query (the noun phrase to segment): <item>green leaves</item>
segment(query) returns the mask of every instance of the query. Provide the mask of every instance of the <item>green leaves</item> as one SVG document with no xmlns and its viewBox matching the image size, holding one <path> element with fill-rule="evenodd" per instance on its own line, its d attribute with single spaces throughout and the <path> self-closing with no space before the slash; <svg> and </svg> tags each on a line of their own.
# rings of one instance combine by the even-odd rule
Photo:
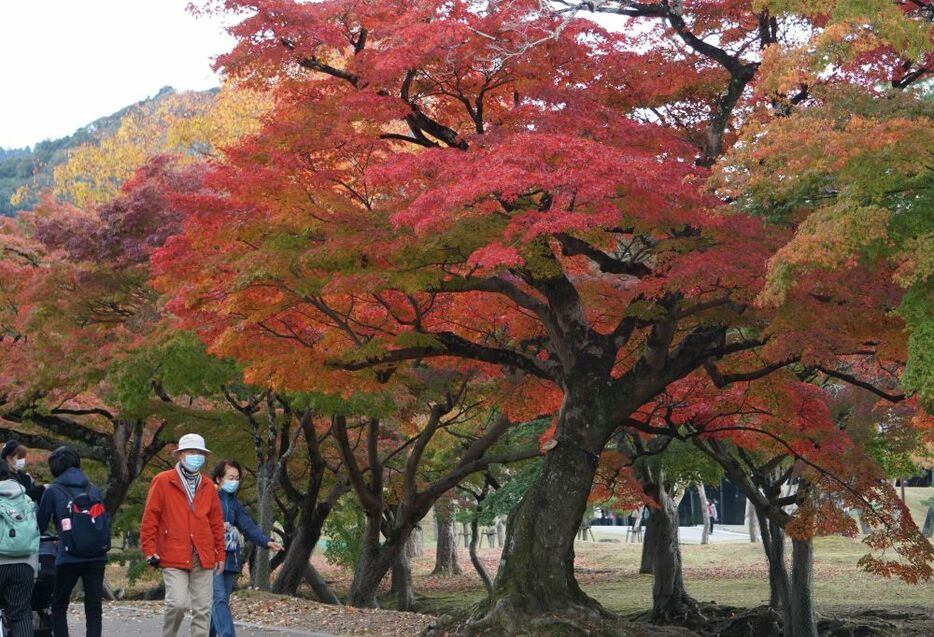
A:
<svg viewBox="0 0 934 637">
<path fill-rule="evenodd" d="M 182 395 L 192 397 L 216 395 L 222 385 L 239 380 L 241 375 L 235 364 L 228 360 L 219 359 L 208 354 L 202 342 L 191 332 L 179 332 L 164 342 L 152 347 L 143 347 L 116 361 L 108 368 L 107 375 L 112 399 L 127 414 L 143 414 L 153 395 L 154 384 L 158 385 L 170 396 Z"/>
<path fill-rule="evenodd" d="M 899 309 L 900 315 L 906 320 L 910 333 L 908 344 L 908 363 L 901 383 L 906 391 L 919 394 L 930 407 L 934 402 L 934 279 L 927 277 L 925 281 L 914 286 L 905 296 Z"/>
</svg>

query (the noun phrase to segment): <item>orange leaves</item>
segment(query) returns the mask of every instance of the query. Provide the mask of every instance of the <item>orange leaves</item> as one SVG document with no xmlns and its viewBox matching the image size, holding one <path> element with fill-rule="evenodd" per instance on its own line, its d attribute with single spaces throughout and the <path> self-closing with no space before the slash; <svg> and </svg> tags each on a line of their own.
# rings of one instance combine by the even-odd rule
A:
<svg viewBox="0 0 934 637">
<path fill-rule="evenodd" d="M 910 513 L 889 482 L 879 482 L 866 497 L 868 506 L 861 506 L 861 514 L 873 530 L 863 541 L 872 551 L 858 561 L 859 566 L 869 572 L 884 577 L 897 577 L 909 583 L 928 582 L 934 575 L 934 548 L 928 540 L 922 536 L 911 517 Z M 894 559 L 889 553 L 894 550 Z"/>
<path fill-rule="evenodd" d="M 605 451 L 601 455 L 594 482 L 588 501 L 592 503 L 607 503 L 610 508 L 620 511 L 629 511 L 654 502 L 645 493 L 642 486 L 633 474 L 630 460 L 617 451 Z"/>
</svg>

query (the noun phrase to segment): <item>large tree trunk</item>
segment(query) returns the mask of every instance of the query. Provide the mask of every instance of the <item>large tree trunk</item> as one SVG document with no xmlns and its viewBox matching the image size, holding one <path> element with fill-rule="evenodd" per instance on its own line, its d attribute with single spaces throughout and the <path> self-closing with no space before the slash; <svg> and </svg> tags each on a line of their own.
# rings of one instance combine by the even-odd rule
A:
<svg viewBox="0 0 934 637">
<path fill-rule="evenodd" d="M 766 517 L 764 513 L 756 509 L 756 514 L 758 519 L 763 547 L 769 566 L 770 604 L 770 608 L 790 611 L 790 583 L 784 561 L 785 535 L 782 527 Z M 785 621 L 789 621 L 790 617 L 786 614 Z"/>
<path fill-rule="evenodd" d="M 678 539 L 678 518 L 676 505 L 662 483 L 648 485 L 647 491 L 659 506 L 653 509 L 649 524 L 655 537 L 653 556 L 653 572 L 654 576 L 652 620 L 657 623 L 684 623 L 697 613 L 697 602 L 687 594 L 684 586 L 681 555 Z"/>
<path fill-rule="evenodd" d="M 323 525 L 331 509 L 331 502 L 323 502 L 303 513 L 302 519 L 287 550 L 285 558 L 277 574 L 272 590 L 277 593 L 295 595 L 302 580 L 305 576 L 311 555 L 320 538 Z M 327 597 L 334 598 L 333 592 Z"/>
<path fill-rule="evenodd" d="M 784 631 L 785 637 L 817 637 L 818 633 L 813 605 L 813 545 L 811 540 L 793 540 L 792 545 L 791 609 L 790 617 L 791 623 L 790 629 L 787 624 Z"/>
<path fill-rule="evenodd" d="M 352 584 L 348 595 L 347 604 L 359 608 L 379 608 L 376 597 L 380 584 L 392 566 L 398 553 L 405 549 L 401 544 L 388 542 L 380 546 L 367 545 L 362 551 L 356 567 Z"/>
<path fill-rule="evenodd" d="M 653 531 L 651 520 L 654 515 L 654 509 L 648 509 L 648 516 L 645 521 L 643 542 L 641 556 L 639 574 L 652 574 L 654 570 L 653 568 L 656 539 L 656 535 Z M 647 512 L 644 510 L 640 513 L 644 516 Z"/>
<path fill-rule="evenodd" d="M 262 532 L 268 536 L 272 533 L 274 519 L 276 462 L 271 458 L 257 467 L 256 484 L 258 515 L 257 523 Z M 268 548 L 264 546 L 256 546 L 254 585 L 261 590 L 270 591 L 270 554 Z"/>
<path fill-rule="evenodd" d="M 326 604 L 340 605 L 340 600 L 329 586 L 326 581 L 311 564 L 306 564 L 303 576 L 305 581 L 309 584 L 319 601 Z"/>
<path fill-rule="evenodd" d="M 281 453 L 277 468 L 278 480 L 289 500 L 298 507 L 298 520 L 286 553 L 273 586 L 273 592 L 295 595 L 303 578 L 309 581 L 319 600 L 325 603 L 338 603 L 336 595 L 329 589 L 323 579 L 312 568 L 309 579 L 310 557 L 321 535 L 324 523 L 340 497 L 350 489 L 350 483 L 340 479 L 332 485 L 324 499 L 318 502 L 327 466 L 321 454 L 318 439 L 311 412 L 305 412 L 299 420 L 308 454 L 308 470 L 307 487 L 304 493 L 295 488 L 289 476 L 287 464 L 281 460 L 289 450 Z M 281 444 L 289 437 L 283 434 Z"/>
<path fill-rule="evenodd" d="M 410 611 L 414 610 L 415 601 L 410 562 L 409 551 L 408 546 L 403 550 L 398 551 L 394 559 L 392 567 L 392 591 L 396 600 L 396 609 L 399 611 Z"/>
<path fill-rule="evenodd" d="M 381 582 L 396 562 L 398 554 L 406 551 L 406 543 L 417 521 L 413 521 L 409 524 L 393 529 L 385 540 L 381 543 L 382 515 L 367 513 L 364 537 L 348 596 L 348 605 L 360 608 L 378 608 L 376 596 Z"/>
<path fill-rule="evenodd" d="M 574 543 L 580 521 L 583 517 L 598 460 L 588 453 L 586 444 L 562 441 L 545 456 L 541 472 L 519 504 L 514 508 L 508 519 L 506 540 L 487 615 L 474 625 L 478 631 L 491 624 L 504 634 L 528 631 L 530 618 L 559 615 L 568 619 L 599 619 L 609 615 L 600 604 L 586 595 L 580 588 L 574 576 Z"/>
<path fill-rule="evenodd" d="M 437 500 L 435 504 L 435 517 L 437 542 L 436 549 L 436 560 L 432 575 L 455 575 L 463 573 L 457 559 L 457 536 L 455 522 L 455 506 L 452 498 L 446 496 Z"/>
<path fill-rule="evenodd" d="M 708 502 L 705 490 L 703 483 L 698 483 L 697 485 L 702 513 L 703 528 L 702 533 L 701 544 L 705 545 L 709 543 L 710 515 L 709 517 Z"/>
<path fill-rule="evenodd" d="M 115 473 L 112 469 L 108 471 L 107 479 L 103 487 L 103 503 L 107 511 L 114 512 L 118 511 L 126 498 L 135 476 L 130 478 L 124 474 Z"/>
</svg>

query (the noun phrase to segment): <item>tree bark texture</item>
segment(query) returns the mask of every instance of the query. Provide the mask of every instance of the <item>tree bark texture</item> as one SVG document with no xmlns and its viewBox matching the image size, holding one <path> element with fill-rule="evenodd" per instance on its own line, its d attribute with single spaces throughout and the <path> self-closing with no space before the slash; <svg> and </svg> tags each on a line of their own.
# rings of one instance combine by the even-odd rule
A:
<svg viewBox="0 0 934 637">
<path fill-rule="evenodd" d="M 653 576 L 654 574 L 652 620 L 657 623 L 683 623 L 697 612 L 697 603 L 688 595 L 684 586 L 682 564 L 678 535 L 678 518 L 676 505 L 664 485 L 660 482 L 649 485 L 647 491 L 659 506 L 653 509 L 648 522 L 656 539 L 653 548 Z"/>
<path fill-rule="evenodd" d="M 406 548 L 409 557 L 421 557 L 424 552 L 424 535 L 421 524 L 418 524 L 413 530 Z"/>
<path fill-rule="evenodd" d="M 479 528 L 479 521 L 475 516 L 471 523 L 471 535 L 469 549 L 470 560 L 483 583 L 488 595 L 491 595 L 493 590 L 493 583 L 491 578 L 485 567 L 479 558 L 477 552 L 477 548 L 480 533 Z"/>
<path fill-rule="evenodd" d="M 770 599 L 769 604 L 771 608 L 785 610 L 789 605 L 789 599 L 790 583 L 785 564 L 785 536 L 783 528 L 766 517 L 765 513 L 757 509 L 756 514 L 758 519 L 763 547 L 768 563 L 769 571 Z"/>
<path fill-rule="evenodd" d="M 758 540 L 758 530 L 757 515 L 754 507 L 751 501 L 746 499 L 745 516 L 747 523 L 750 542 L 755 544 Z"/>
<path fill-rule="evenodd" d="M 817 637 L 818 635 L 813 603 L 813 544 L 811 540 L 793 540 L 792 545 L 791 606 L 790 620 L 792 626 L 785 626 L 785 635 L 789 637 Z"/>
<path fill-rule="evenodd" d="M 457 557 L 457 537 L 455 515 L 455 506 L 452 498 L 446 496 L 439 499 L 435 504 L 435 520 L 437 541 L 435 565 L 432 575 L 458 575 L 462 573 Z"/>
<path fill-rule="evenodd" d="M 326 604 L 340 605 L 340 600 L 317 570 L 310 564 L 306 564 L 303 575 L 304 579 L 309 585 L 319 601 Z"/>
<path fill-rule="evenodd" d="M 311 555 L 321 536 L 323 526 L 331 509 L 331 504 L 327 501 L 312 507 L 310 511 L 303 512 L 301 521 L 293 539 L 287 550 L 285 558 L 278 572 L 272 588 L 274 593 L 295 595 L 302 580 L 305 576 Z"/>
<path fill-rule="evenodd" d="M 703 483 L 698 483 L 697 485 L 702 513 L 703 528 L 702 533 L 701 544 L 709 544 L 710 526 L 710 517 L 708 507 L 708 502 Z"/>
<path fill-rule="evenodd" d="M 268 536 L 272 533 L 274 518 L 273 510 L 275 503 L 275 480 L 276 464 L 274 460 L 268 459 L 264 463 L 257 467 L 256 482 L 258 516 L 257 523 L 262 532 Z M 255 586 L 261 590 L 270 591 L 270 552 L 266 546 L 257 546 L 255 560 L 256 569 L 255 580 Z"/>
<path fill-rule="evenodd" d="M 414 588 L 413 588 L 409 550 L 407 546 L 405 549 L 398 551 L 394 559 L 392 567 L 392 586 L 391 591 L 396 600 L 396 610 L 401 611 L 414 611 L 415 603 Z"/>
<path fill-rule="evenodd" d="M 320 538 L 325 521 L 340 497 L 350 489 L 349 483 L 342 478 L 333 484 L 324 498 L 318 501 L 328 467 L 321 453 L 320 443 L 310 412 L 306 412 L 299 419 L 308 456 L 308 476 L 305 490 L 301 491 L 293 483 L 289 476 L 287 466 L 281 456 L 277 468 L 277 477 L 286 497 L 298 510 L 298 522 L 273 586 L 273 592 L 295 595 L 303 578 L 308 580 L 308 568 L 311 555 Z M 319 576 L 319 583 L 311 585 L 321 601 L 327 603 L 337 603 L 335 596 Z"/>
<path fill-rule="evenodd" d="M 377 608 L 378 604 L 376 596 L 381 582 L 395 563 L 398 554 L 405 551 L 405 544 L 414 524 L 406 529 L 399 529 L 383 542 L 380 541 L 382 521 L 382 516 L 367 514 L 364 537 L 348 596 L 348 605 L 360 608 Z"/>
<path fill-rule="evenodd" d="M 560 443 L 545 456 L 541 474 L 509 516 L 506 539 L 486 621 L 504 628 L 507 633 L 518 632 L 527 627 L 526 620 L 529 615 L 562 614 L 601 617 L 606 613 L 599 604 L 582 592 L 573 574 L 574 542 L 587 502 L 597 464 L 579 445 Z"/>
</svg>

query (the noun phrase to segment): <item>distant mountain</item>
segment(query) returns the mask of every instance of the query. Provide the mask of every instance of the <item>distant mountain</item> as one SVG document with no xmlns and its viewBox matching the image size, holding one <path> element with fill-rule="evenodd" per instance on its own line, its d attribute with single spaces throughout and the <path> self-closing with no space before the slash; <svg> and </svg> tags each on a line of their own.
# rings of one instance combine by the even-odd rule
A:
<svg viewBox="0 0 934 637">
<path fill-rule="evenodd" d="M 52 169 L 65 161 L 69 149 L 88 143 L 95 143 L 101 138 L 116 131 L 122 119 L 130 110 L 143 106 L 152 105 L 175 93 L 173 87 L 165 86 L 154 96 L 128 106 L 113 114 L 100 118 L 76 131 L 72 135 L 54 140 L 46 140 L 38 143 L 31 148 L 11 149 L 0 148 L 0 216 L 11 216 L 20 210 L 29 209 L 37 202 L 30 198 L 13 205 L 10 200 L 16 191 L 24 185 L 51 183 Z"/>
</svg>

